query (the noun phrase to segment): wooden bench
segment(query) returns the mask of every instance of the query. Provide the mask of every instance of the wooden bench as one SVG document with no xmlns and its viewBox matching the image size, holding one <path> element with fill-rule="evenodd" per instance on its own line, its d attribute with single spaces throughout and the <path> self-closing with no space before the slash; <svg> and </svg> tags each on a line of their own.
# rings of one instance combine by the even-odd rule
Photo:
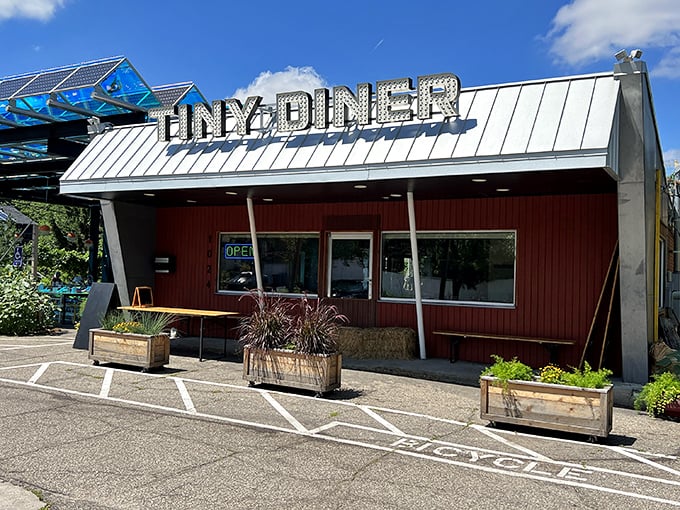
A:
<svg viewBox="0 0 680 510">
<path fill-rule="evenodd" d="M 469 338 L 487 339 L 505 341 L 513 341 L 540 344 L 548 350 L 551 363 L 557 363 L 558 359 L 558 349 L 563 346 L 572 346 L 576 344 L 574 340 L 556 339 L 551 339 L 532 337 L 478 333 L 447 331 L 433 331 L 433 335 L 440 335 L 449 337 L 450 341 L 449 348 L 449 358 L 451 363 L 455 362 L 458 358 L 460 341 Z"/>
</svg>

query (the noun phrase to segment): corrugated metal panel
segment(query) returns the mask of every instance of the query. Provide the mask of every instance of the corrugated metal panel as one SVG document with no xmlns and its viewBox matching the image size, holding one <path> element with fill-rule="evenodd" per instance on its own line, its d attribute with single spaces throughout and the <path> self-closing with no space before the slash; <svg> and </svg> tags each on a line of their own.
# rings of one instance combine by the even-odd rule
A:
<svg viewBox="0 0 680 510">
<path fill-rule="evenodd" d="M 517 102 L 516 109 L 510 122 L 507 135 L 500 152 L 502 154 L 522 154 L 526 152 L 538 109 L 545 89 L 545 84 L 540 83 L 538 84 L 523 85 Z"/>
<path fill-rule="evenodd" d="M 169 142 L 156 142 L 148 125 L 120 128 L 100 135 L 62 177 L 67 192 L 76 193 L 78 180 L 88 179 L 90 191 L 98 180 L 118 179 L 101 185 L 110 190 L 130 187 L 133 178 L 144 177 L 147 187 L 157 186 L 152 177 L 158 177 L 220 173 L 229 176 L 223 181 L 225 185 L 236 185 L 252 171 L 279 171 L 278 183 L 316 182 L 315 172 L 333 168 L 380 170 L 372 174 L 383 177 L 387 163 L 392 168 L 399 167 L 399 177 L 418 177 L 423 172 L 411 164 L 416 162 L 426 166 L 433 160 L 459 166 L 461 172 L 469 172 L 467 165 L 472 157 L 483 157 L 484 161 L 474 167 L 475 172 L 484 171 L 485 165 L 503 164 L 531 162 L 533 168 L 579 168 L 579 159 L 592 157 L 594 148 L 606 156 L 615 115 L 619 85 L 610 74 L 462 90 L 459 100 L 460 118 L 443 121 L 439 113 L 427 122 L 415 119 L 409 122 L 326 128 L 291 133 L 258 129 L 256 119 L 251 135 L 239 136 L 234 131 L 234 119 L 228 118 L 228 135 L 221 139 L 211 137 L 196 141 L 182 141 L 174 138 Z M 568 153 L 568 157 L 530 159 L 533 153 L 544 155 L 551 152 Z M 200 180 L 178 182 L 175 186 L 202 186 Z M 270 114 L 263 113 L 260 118 L 265 126 L 272 120 Z M 172 187 L 174 182 L 165 180 L 162 187 Z"/>
<path fill-rule="evenodd" d="M 581 146 L 582 149 L 593 149 L 604 146 L 610 138 L 617 105 L 620 81 L 602 77 L 596 79 L 595 82 L 592 101 Z"/>
<path fill-rule="evenodd" d="M 509 129 L 511 119 L 517 105 L 518 98 L 521 86 L 501 88 L 495 101 L 495 106 L 490 113 L 488 122 L 478 149 L 476 154 L 477 156 L 488 155 L 499 155 Z"/>
<path fill-rule="evenodd" d="M 576 147 L 580 148 L 591 104 L 594 85 L 594 80 L 582 80 L 571 82 L 566 100 L 562 117 L 556 137 L 553 150 L 557 151 L 574 149 L 572 148 Z"/>
<path fill-rule="evenodd" d="M 536 117 L 534 125 L 527 149 L 527 153 L 536 153 L 552 151 L 555 143 L 555 137 L 560 123 L 562 119 L 562 114 L 570 82 L 554 82 L 546 84 L 545 89 Z"/>
</svg>

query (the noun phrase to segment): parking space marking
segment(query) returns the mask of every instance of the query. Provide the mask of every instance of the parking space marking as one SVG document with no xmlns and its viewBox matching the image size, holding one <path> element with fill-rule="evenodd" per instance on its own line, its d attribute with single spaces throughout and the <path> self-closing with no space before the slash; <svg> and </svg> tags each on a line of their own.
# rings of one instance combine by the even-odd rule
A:
<svg viewBox="0 0 680 510">
<path fill-rule="evenodd" d="M 36 383 L 49 367 L 51 363 L 42 363 L 31 378 L 29 379 L 28 383 Z"/>
<path fill-rule="evenodd" d="M 286 410 L 268 391 L 258 390 L 261 394 L 272 406 L 282 416 L 299 432 L 303 432 L 308 433 L 308 429 L 303 425 Z"/>
<path fill-rule="evenodd" d="M 7 351 L 27 349 L 41 348 L 48 347 L 66 345 L 71 345 L 73 342 L 57 342 L 59 343 L 54 343 L 35 345 L 26 345 L 24 344 L 20 345 L 8 344 L 4 344 L 1 348 L 0 346 L 0 351 Z"/>
<path fill-rule="evenodd" d="M 114 369 L 110 368 L 107 368 L 104 377 L 100 391 L 99 396 L 103 398 L 108 398 L 113 379 Z"/>
<path fill-rule="evenodd" d="M 479 426 L 410 412 L 339 401 L 332 401 L 334 405 L 355 407 L 374 417 L 381 428 L 334 420 L 312 430 L 306 429 L 274 396 L 283 392 L 155 374 L 136 373 L 142 378 L 149 377 L 173 379 L 180 393 L 186 395 L 188 400 L 183 399 L 185 409 L 107 396 L 116 372 L 130 373 L 126 370 L 60 361 L 0 368 L 6 370 L 31 367 L 38 367 L 28 381 L 0 377 L 2 382 L 70 394 L 183 415 L 202 418 L 231 424 L 300 435 L 322 440 L 392 453 L 492 473 L 576 487 L 677 506 L 680 506 L 680 497 L 675 496 L 675 490 L 680 495 L 680 472 L 648 459 L 654 455 L 629 449 L 604 445 L 592 445 L 659 469 L 664 473 L 678 478 L 670 479 L 633 472 L 629 472 L 551 459 L 507 440 Z M 194 406 L 186 386 L 187 382 L 214 387 L 237 389 L 241 392 L 259 393 L 290 424 L 290 428 L 259 422 L 200 412 Z M 405 432 L 390 422 L 389 415 L 403 415 L 421 420 L 434 420 L 483 433 L 505 447 L 521 450 L 523 454 L 487 449 L 448 441 L 436 440 Z M 104 381 L 97 394 L 37 383 L 47 369 L 53 366 L 65 365 L 105 371 Z M 575 443 L 586 449 L 589 443 L 540 436 L 540 439 Z M 290 397 L 320 401 L 311 396 L 284 394 Z M 633 484 L 639 492 L 630 492 L 632 480 L 638 481 Z M 536 437 L 522 433 L 523 437 Z"/>
<path fill-rule="evenodd" d="M 197 411 L 194 405 L 191 397 L 182 379 L 176 377 L 172 377 L 177 387 L 183 402 L 187 411 L 192 414 L 196 414 Z"/>
<path fill-rule="evenodd" d="M 404 434 L 401 430 L 382 417 L 374 411 L 368 407 L 362 405 L 358 407 L 363 410 L 367 414 L 380 423 L 386 428 L 391 431 L 398 434 Z"/>
</svg>

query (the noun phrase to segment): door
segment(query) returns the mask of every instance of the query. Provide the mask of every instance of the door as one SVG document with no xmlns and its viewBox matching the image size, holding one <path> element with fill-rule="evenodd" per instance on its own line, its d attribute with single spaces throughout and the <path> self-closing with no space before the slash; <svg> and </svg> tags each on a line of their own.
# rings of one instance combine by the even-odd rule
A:
<svg viewBox="0 0 680 510">
<path fill-rule="evenodd" d="M 371 299 L 372 295 L 372 233 L 331 233 L 329 237 L 329 250 L 327 295 L 332 298 Z"/>
</svg>

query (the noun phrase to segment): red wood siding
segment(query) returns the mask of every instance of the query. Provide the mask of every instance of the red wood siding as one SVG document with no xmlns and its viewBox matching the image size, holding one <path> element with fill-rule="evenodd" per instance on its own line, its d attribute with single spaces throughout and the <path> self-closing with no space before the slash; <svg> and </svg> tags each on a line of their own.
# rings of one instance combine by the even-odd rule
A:
<svg viewBox="0 0 680 510">
<path fill-rule="evenodd" d="M 438 329 L 465 330 L 490 333 L 572 339 L 580 343 L 576 347 L 563 350 L 562 364 L 578 364 L 617 236 L 616 195 L 608 194 L 479 199 L 415 201 L 418 230 L 515 230 L 517 237 L 515 307 L 510 309 L 478 306 L 424 305 L 427 357 L 448 357 L 448 344 L 445 339 L 433 336 L 431 332 Z M 157 274 L 154 292 L 158 304 L 248 312 L 251 305 L 247 300 L 215 293 L 219 232 L 249 232 L 246 205 L 240 206 L 177 208 L 158 209 L 157 254 L 176 254 L 177 268 L 174 274 Z M 258 232 L 322 232 L 330 216 L 343 216 L 343 225 L 350 230 L 374 232 L 374 252 L 373 297 L 379 296 L 380 238 L 374 224 L 366 225 L 362 218 L 378 216 L 382 231 L 408 231 L 406 201 L 333 204 L 275 205 L 255 205 L 256 224 Z M 417 328 L 414 304 L 336 300 L 354 325 L 405 326 Z M 486 362 L 493 353 L 508 357 L 516 356 L 534 366 L 545 364 L 549 357 L 541 346 L 511 342 L 469 341 L 461 344 L 461 359 Z M 322 234 L 320 267 L 327 258 Z M 358 219 L 353 226 L 347 217 L 353 215 Z"/>
</svg>

